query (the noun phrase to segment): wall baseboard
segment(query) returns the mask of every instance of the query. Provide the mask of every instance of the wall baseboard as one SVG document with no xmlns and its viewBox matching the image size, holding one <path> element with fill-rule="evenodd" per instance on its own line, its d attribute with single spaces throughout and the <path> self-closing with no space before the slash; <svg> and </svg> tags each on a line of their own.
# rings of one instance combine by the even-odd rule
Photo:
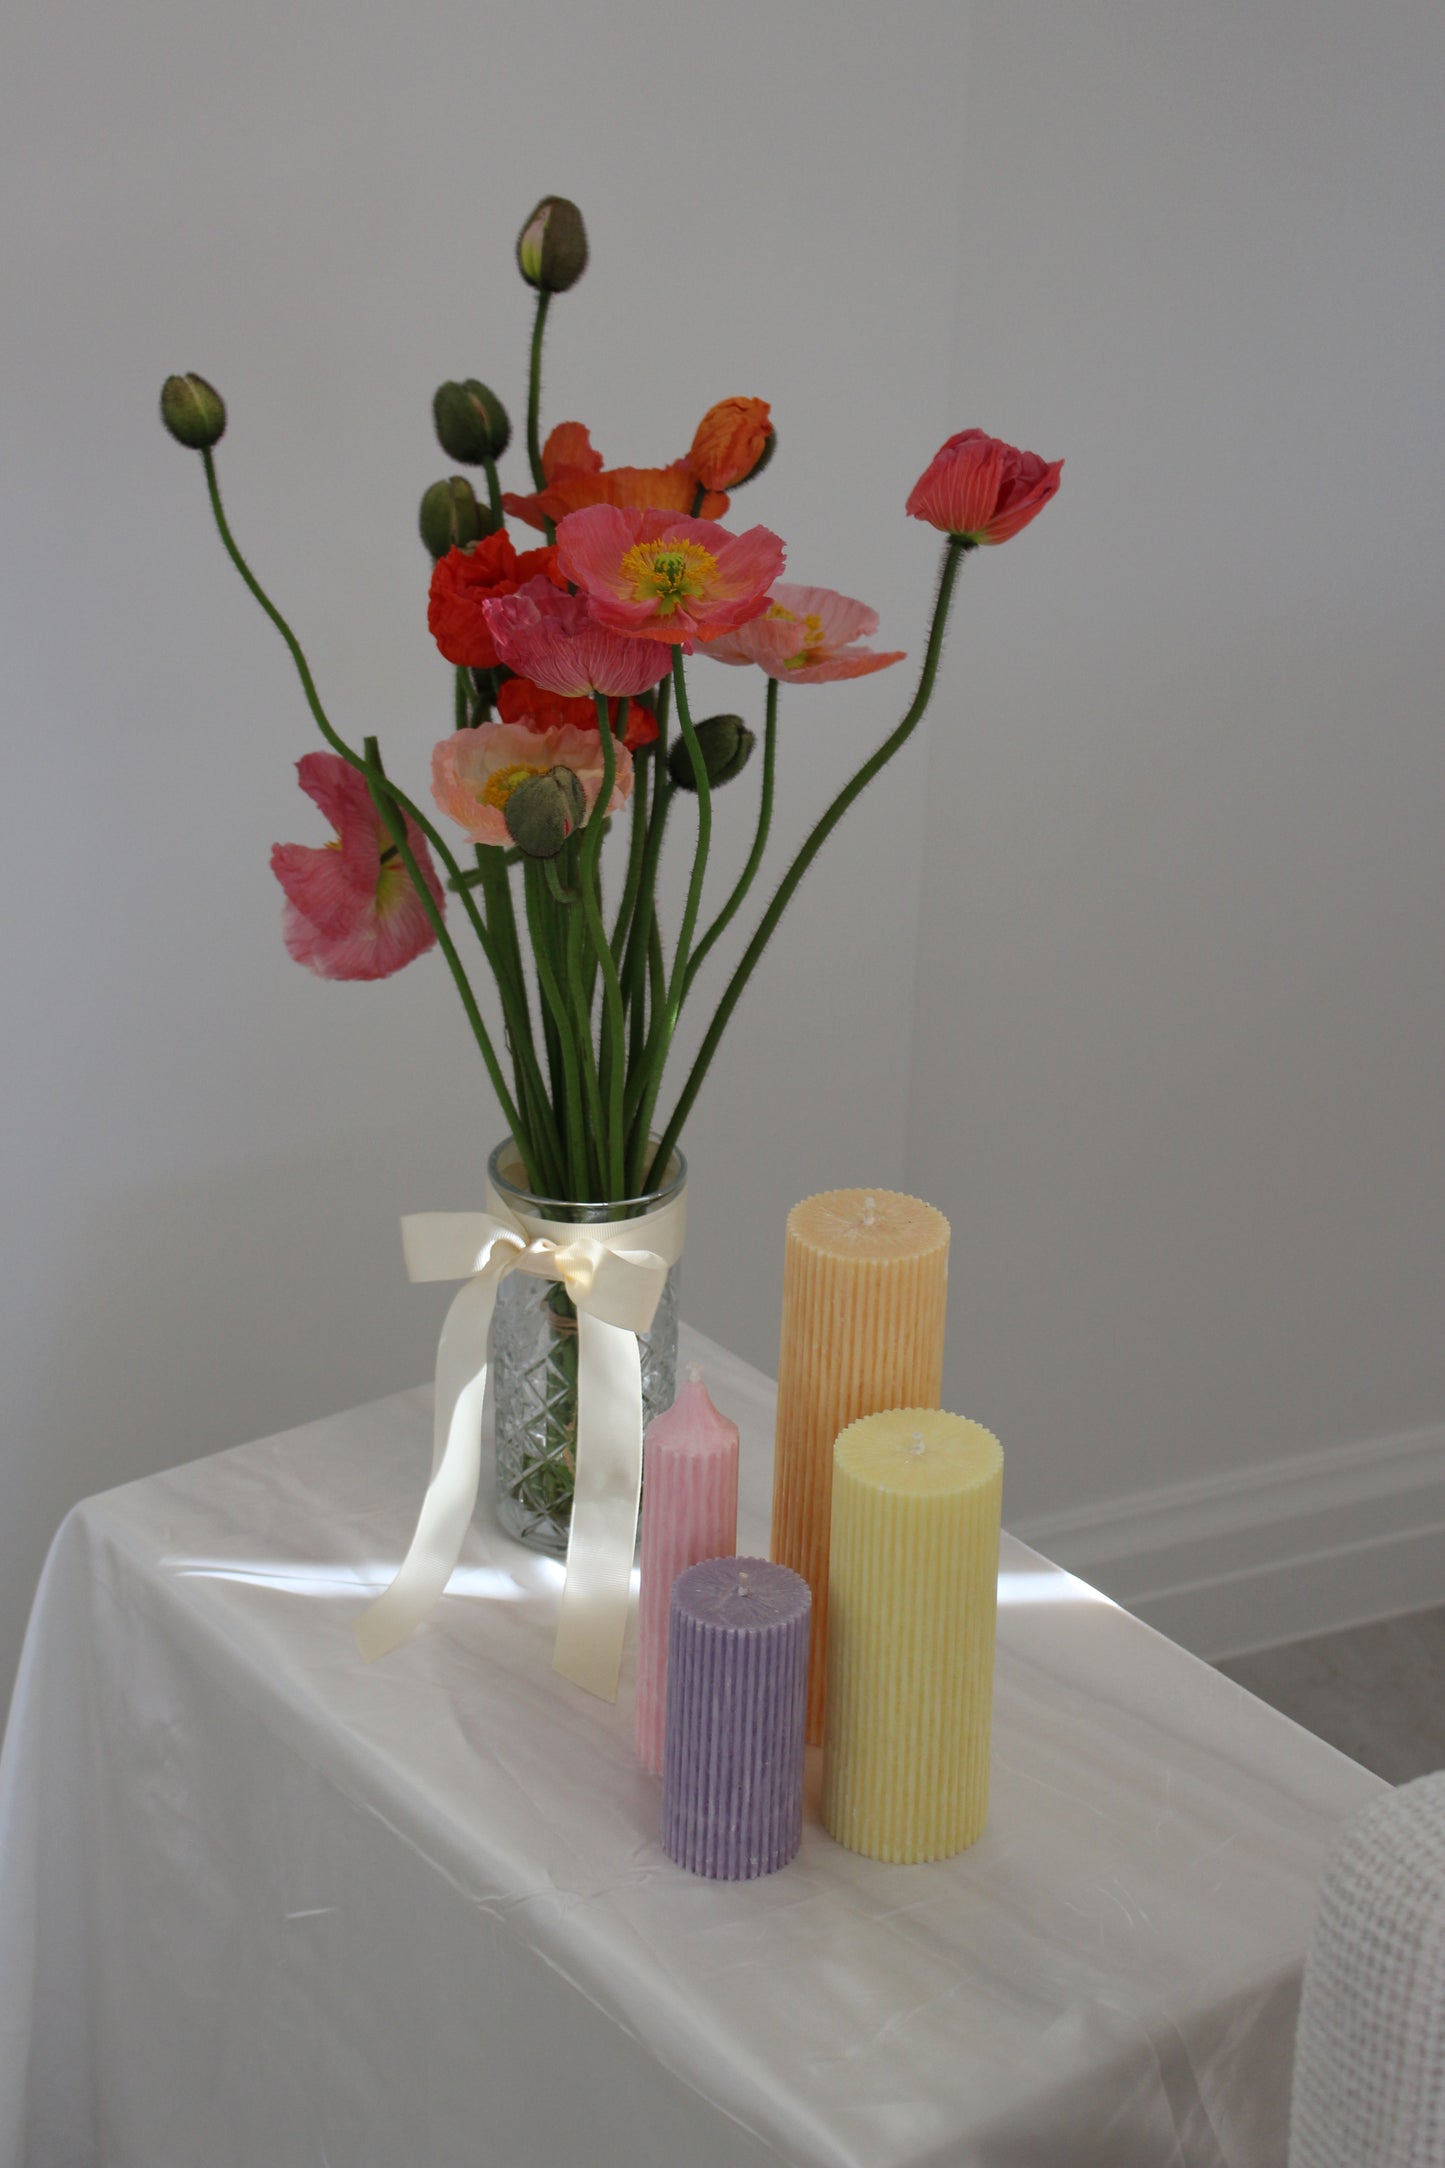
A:
<svg viewBox="0 0 1445 2168">
<path fill-rule="evenodd" d="M 1010 1524 L 1011 1532 L 1198 1655 L 1214 1660 L 1445 1602 L 1445 1428 L 1443 1424 L 1132 1494 Z"/>
</svg>

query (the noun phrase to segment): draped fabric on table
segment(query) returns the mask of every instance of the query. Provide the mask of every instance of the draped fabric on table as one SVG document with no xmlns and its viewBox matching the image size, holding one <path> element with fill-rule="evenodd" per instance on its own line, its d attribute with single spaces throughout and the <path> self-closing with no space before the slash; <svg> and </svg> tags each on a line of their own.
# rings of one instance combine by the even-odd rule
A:
<svg viewBox="0 0 1445 2168">
<path fill-rule="evenodd" d="M 612 1706 L 552 1670 L 560 1569 L 476 1518 L 429 1627 L 375 1666 L 358 1656 L 351 1623 L 410 1535 L 432 1410 L 419 1390 L 130 1485 L 77 1508 L 58 1537 L 35 1613 L 0 1781 L 0 2168 L 243 2168 L 328 2160 L 354 2168 L 461 2162 L 687 2162 L 691 2168 L 1282 2168 L 1299 1975 L 1321 1864 L 1336 1827 L 1385 1787 L 1022 1546 L 1003 1542 L 990 1822 L 976 1847 L 937 1866 L 885 1868 L 830 1842 L 808 1791 L 801 1853 L 777 1876 L 722 1886 L 675 1868 L 659 1845 L 660 1787 L 633 1755 L 630 1659 Z M 739 1541 L 766 1549 L 774 1395 L 758 1373 L 684 1330 L 681 1350 L 743 1433 Z"/>
</svg>

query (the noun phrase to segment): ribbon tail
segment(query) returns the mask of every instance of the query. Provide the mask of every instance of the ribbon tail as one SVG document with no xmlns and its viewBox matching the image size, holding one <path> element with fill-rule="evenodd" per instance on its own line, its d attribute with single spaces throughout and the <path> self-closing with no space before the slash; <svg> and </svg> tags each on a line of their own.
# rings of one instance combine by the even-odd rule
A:
<svg viewBox="0 0 1445 2168">
<path fill-rule="evenodd" d="M 575 1459 L 576 1479 L 564 1586 L 554 1652 L 554 1669 L 604 1701 L 615 1701 L 628 1616 L 642 1471 L 643 1409 L 640 1354 L 634 1332 L 605 1323 L 579 1306 L 578 1430 Z"/>
<path fill-rule="evenodd" d="M 495 1302 L 497 1274 L 490 1273 L 470 1279 L 455 1296 L 444 1323 L 438 1350 L 432 1472 L 411 1544 L 391 1586 L 354 1621 L 354 1634 L 362 1655 L 370 1662 L 390 1652 L 410 1635 L 441 1595 L 458 1560 L 475 1505 L 480 1469 L 480 1432 L 487 1371 L 487 1338 Z"/>
</svg>

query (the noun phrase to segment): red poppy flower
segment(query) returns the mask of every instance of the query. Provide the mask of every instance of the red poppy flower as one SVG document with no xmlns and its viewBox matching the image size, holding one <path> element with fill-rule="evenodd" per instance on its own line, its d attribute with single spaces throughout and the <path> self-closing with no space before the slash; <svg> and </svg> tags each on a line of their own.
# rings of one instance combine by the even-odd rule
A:
<svg viewBox="0 0 1445 2168">
<path fill-rule="evenodd" d="M 572 514 L 558 532 L 558 565 L 587 595 L 591 616 L 601 625 L 635 639 L 684 645 L 708 640 L 763 613 L 768 591 L 783 567 L 784 547 L 777 535 L 759 525 L 737 536 L 708 522 L 670 516 L 659 509 L 624 510 L 599 505 Z"/>
<path fill-rule="evenodd" d="M 502 721 L 520 724 L 540 734 L 570 726 L 576 729 L 596 731 L 598 726 L 593 698 L 558 695 L 524 677 L 516 676 L 505 679 L 498 690 L 496 706 Z M 656 740 L 659 731 L 654 713 L 640 702 L 609 699 L 609 728 L 632 752 Z"/>
<path fill-rule="evenodd" d="M 555 550 L 546 548 L 518 553 L 505 530 L 499 530 L 467 550 L 452 549 L 433 567 L 428 615 L 430 629 L 444 657 L 453 664 L 483 669 L 494 668 L 499 661 L 483 606 L 492 598 L 512 594 L 533 577 L 544 576 L 561 588 L 566 584 L 556 569 Z"/>
<path fill-rule="evenodd" d="M 974 545 L 1002 543 L 1026 526 L 1057 491 L 1063 460 L 1051 463 L 971 428 L 948 439 L 913 488 L 906 502 L 907 513 Z"/>
</svg>

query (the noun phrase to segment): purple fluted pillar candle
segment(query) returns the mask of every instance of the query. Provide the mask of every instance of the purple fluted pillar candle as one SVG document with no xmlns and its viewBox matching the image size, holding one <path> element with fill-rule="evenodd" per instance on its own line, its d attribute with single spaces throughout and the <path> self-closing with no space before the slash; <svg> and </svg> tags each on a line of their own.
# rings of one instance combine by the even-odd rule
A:
<svg viewBox="0 0 1445 2168">
<path fill-rule="evenodd" d="M 811 1597 L 807 1582 L 790 1569 L 763 1559 L 729 1557 L 706 1560 L 679 1573 L 671 1594 L 661 1842 L 671 1858 L 694 1873 L 722 1879 L 744 1879 L 772 1872 L 788 1863 L 800 1848 Z"/>
<path fill-rule="evenodd" d="M 666 1706 L 666 1683 L 671 1589 L 678 1573 L 695 1563 L 736 1551 L 739 1434 L 737 1426 L 718 1413 L 695 1366 L 671 1407 L 650 1423 L 645 1442 L 634 1747 L 643 1766 L 655 1775 L 662 1770 Z"/>
</svg>

